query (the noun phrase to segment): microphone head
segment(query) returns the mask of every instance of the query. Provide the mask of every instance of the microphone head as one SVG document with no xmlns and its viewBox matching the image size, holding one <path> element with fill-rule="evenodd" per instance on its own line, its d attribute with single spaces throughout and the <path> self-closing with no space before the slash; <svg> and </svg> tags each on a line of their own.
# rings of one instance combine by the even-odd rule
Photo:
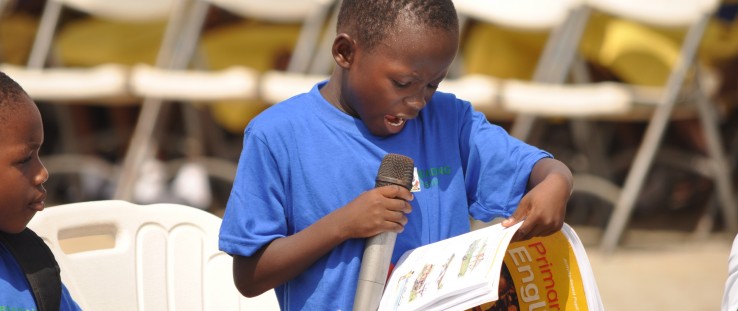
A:
<svg viewBox="0 0 738 311">
<path fill-rule="evenodd" d="M 410 190 L 412 187 L 414 168 L 414 161 L 409 157 L 397 154 L 386 154 L 381 163 L 375 182 L 375 188 L 390 185 L 398 185 Z"/>
</svg>

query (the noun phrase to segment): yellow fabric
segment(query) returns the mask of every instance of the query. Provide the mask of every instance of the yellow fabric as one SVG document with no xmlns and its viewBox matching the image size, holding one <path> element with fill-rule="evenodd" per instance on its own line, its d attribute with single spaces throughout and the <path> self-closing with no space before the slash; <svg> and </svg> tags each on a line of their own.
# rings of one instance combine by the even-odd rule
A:
<svg viewBox="0 0 738 311">
<path fill-rule="evenodd" d="M 647 85 L 662 85 L 679 53 L 679 43 L 684 31 L 655 29 L 596 13 L 590 20 L 579 50 L 587 60 L 606 68 L 626 82 Z M 107 62 L 113 62 L 130 65 L 141 62 L 154 64 L 166 23 L 124 24 L 90 18 L 69 22 L 58 35 L 58 52 L 65 66 L 91 66 Z M 248 21 L 243 21 L 205 31 L 201 41 L 205 61 L 211 69 L 221 69 L 233 65 L 244 65 L 260 71 L 283 67 L 299 33 L 299 25 L 278 25 Z M 509 30 L 486 24 L 472 24 L 462 43 L 461 53 L 466 72 L 487 74 L 503 78 L 530 79 L 548 34 Z M 0 40 L 4 60 L 13 63 L 24 63 L 35 32 L 35 20 L 21 15 L 0 21 Z M 726 24 L 713 19 L 705 33 L 700 52 L 700 59 L 709 66 L 738 54 L 738 23 Z M 228 101 L 214 105 L 212 111 L 216 121 L 231 132 L 241 132 L 250 119 L 268 106 L 258 101 Z"/>
<path fill-rule="evenodd" d="M 70 22 L 61 28 L 57 37 L 57 48 L 62 64 L 69 67 L 82 67 L 93 66 L 105 63 L 117 63 L 127 65 L 133 65 L 137 63 L 143 63 L 154 64 L 155 62 L 166 24 L 165 21 L 142 23 L 129 23 L 115 22 L 93 18 L 87 18 Z"/>
<path fill-rule="evenodd" d="M 580 53 L 587 60 L 610 70 L 622 80 L 631 83 L 647 85 L 663 85 L 670 70 L 677 59 L 684 30 L 657 29 L 595 13 L 590 20 L 579 48 Z M 466 71 L 472 73 L 483 73 L 504 78 L 530 78 L 541 50 L 547 37 L 543 35 L 504 30 L 485 24 L 472 25 L 469 35 L 462 46 Z M 738 55 L 738 22 L 728 24 L 712 19 L 705 33 L 700 47 L 699 56 L 701 61 L 708 65 L 714 65 L 718 62 Z"/>
<path fill-rule="evenodd" d="M 289 56 L 299 35 L 300 25 L 272 24 L 262 23 L 251 21 L 243 21 L 208 30 L 204 33 L 201 41 L 201 45 L 209 67 L 215 69 L 222 69 L 234 65 L 243 65 L 261 71 L 271 69 L 278 65 L 278 58 L 282 56 Z"/>
<path fill-rule="evenodd" d="M 165 21 L 150 23 L 134 24 L 115 22 L 91 18 L 71 22 L 63 27 L 58 36 L 57 46 L 62 63 L 66 66 L 92 66 L 108 62 L 130 65 L 141 63 L 155 64 L 165 27 Z M 284 67 L 297 39 L 300 29 L 299 25 L 276 25 L 244 20 L 205 31 L 201 39 L 201 52 L 209 69 L 222 69 L 234 65 L 243 65 L 263 72 L 280 66 Z M 213 104 L 211 111 L 216 122 L 231 132 L 240 133 L 251 118 L 269 106 L 257 100 L 248 101 L 226 101 Z"/>
<path fill-rule="evenodd" d="M 242 22 L 215 28 L 206 32 L 203 36 L 201 43 L 205 59 L 209 67 L 215 69 L 222 69 L 234 65 L 243 65 L 263 72 L 270 69 L 284 67 L 297 39 L 300 29 L 299 25 L 269 24 L 249 21 Z M 215 121 L 224 128 L 234 133 L 241 133 L 250 120 L 257 114 L 269 106 L 258 100 L 234 100 L 220 102 L 212 106 L 211 112 Z"/>
<path fill-rule="evenodd" d="M 25 65 L 29 56 L 37 28 L 38 20 L 36 17 L 26 14 L 18 13 L 0 17 L 0 61 L 17 65 Z"/>
<path fill-rule="evenodd" d="M 501 78 L 522 79 L 526 80 L 531 78 L 535 69 L 537 59 L 543 49 L 547 37 L 546 33 L 518 31 L 513 31 L 486 24 L 472 24 L 469 28 L 461 47 L 461 55 L 463 59 L 465 71 L 471 74 L 486 74 Z"/>
<path fill-rule="evenodd" d="M 679 54 L 679 45 L 677 41 L 683 34 L 678 32 L 659 31 L 628 21 L 611 18 L 603 15 L 595 15 L 589 23 L 580 46 L 580 53 L 589 61 L 611 70 L 616 76 L 630 83 L 649 85 L 662 85 L 669 73 Z"/>
<path fill-rule="evenodd" d="M 718 62 L 727 60 L 735 57 L 738 53 L 738 19 L 732 23 L 727 23 L 716 20 L 712 20 L 704 35 L 700 52 L 702 58 L 706 63 L 708 65 L 712 66 L 717 65 Z"/>
</svg>

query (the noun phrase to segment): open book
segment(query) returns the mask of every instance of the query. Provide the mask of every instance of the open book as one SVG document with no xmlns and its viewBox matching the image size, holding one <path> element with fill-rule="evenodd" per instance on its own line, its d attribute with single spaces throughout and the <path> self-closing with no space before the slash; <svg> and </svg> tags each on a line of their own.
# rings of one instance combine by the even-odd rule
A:
<svg viewBox="0 0 738 311">
<path fill-rule="evenodd" d="M 561 231 L 549 236 L 511 243 L 512 236 L 522 223 L 506 228 L 498 224 L 414 249 L 405 253 L 399 260 L 386 284 L 379 310 L 480 310 L 604 310 L 589 262 L 581 242 L 572 228 L 565 224 Z"/>
</svg>

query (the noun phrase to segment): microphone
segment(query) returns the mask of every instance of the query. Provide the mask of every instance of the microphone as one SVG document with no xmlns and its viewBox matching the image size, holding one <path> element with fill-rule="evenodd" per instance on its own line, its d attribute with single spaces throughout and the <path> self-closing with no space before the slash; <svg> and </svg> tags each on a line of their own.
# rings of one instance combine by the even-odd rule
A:
<svg viewBox="0 0 738 311">
<path fill-rule="evenodd" d="M 379 305 L 386 281 L 397 233 L 391 232 L 384 232 L 367 239 L 362 260 L 355 297 L 353 310 L 377 310 Z M 397 154 L 386 154 L 382 161 L 375 182 L 375 188 L 390 185 L 398 185 L 410 190 L 412 186 L 414 167 L 414 161 L 409 157 Z"/>
</svg>

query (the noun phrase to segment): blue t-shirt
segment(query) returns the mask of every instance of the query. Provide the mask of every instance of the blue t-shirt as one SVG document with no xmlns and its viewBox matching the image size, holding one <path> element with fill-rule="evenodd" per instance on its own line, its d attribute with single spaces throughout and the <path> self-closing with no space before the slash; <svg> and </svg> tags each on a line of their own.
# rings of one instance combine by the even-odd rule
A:
<svg viewBox="0 0 738 311">
<path fill-rule="evenodd" d="M 0 242 L 0 311 L 35 311 L 37 308 L 32 291 L 23 271 L 20 266 L 7 248 Z M 80 308 L 72 298 L 69 293 L 66 287 L 62 284 L 62 294 L 60 308 L 59 310 L 64 311 L 81 310 Z"/>
<path fill-rule="evenodd" d="M 237 172 L 220 231 L 220 249 L 230 254 L 250 256 L 272 240 L 299 232 L 326 215 L 350 202 L 363 192 L 372 189 L 382 158 L 388 153 L 402 154 L 413 159 L 421 182 L 421 191 L 415 192 L 408 223 L 397 237 L 392 259 L 393 265 L 405 251 L 470 231 L 469 215 L 481 220 L 510 216 L 525 192 L 531 168 L 540 159 L 551 155 L 509 136 L 503 129 L 488 122 L 483 114 L 474 111 L 468 102 L 457 99 L 454 95 L 437 92 L 416 119 L 408 120 L 401 133 L 387 137 L 378 137 L 371 134 L 361 121 L 338 110 L 322 97 L 319 91 L 324 82 L 317 85 L 308 93 L 299 95 L 271 107 L 252 120 L 245 131 L 244 144 Z M 275 289 L 283 310 L 352 310 L 365 239 L 351 239 L 339 245 L 297 277 Z"/>
</svg>

